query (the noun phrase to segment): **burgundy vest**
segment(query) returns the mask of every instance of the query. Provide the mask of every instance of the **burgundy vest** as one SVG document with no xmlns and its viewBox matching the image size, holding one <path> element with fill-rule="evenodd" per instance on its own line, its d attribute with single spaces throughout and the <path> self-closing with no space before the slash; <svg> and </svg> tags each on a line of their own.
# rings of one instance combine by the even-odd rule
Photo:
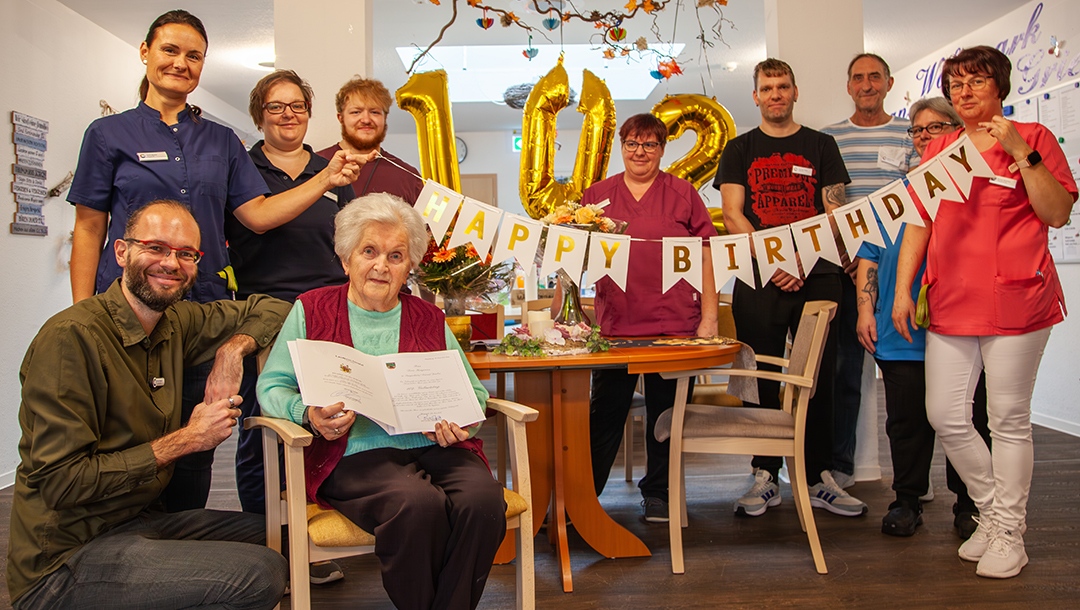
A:
<svg viewBox="0 0 1080 610">
<path fill-rule="evenodd" d="M 307 339 L 327 341 L 353 346 L 348 311 L 348 283 L 340 286 L 333 286 L 316 289 L 302 294 L 297 298 L 304 306 Z M 407 294 L 398 294 L 402 306 L 398 352 L 440 351 L 446 349 L 444 328 L 445 320 L 443 312 L 432 304 Z M 317 491 L 343 456 L 347 446 L 347 436 L 331 441 L 319 436 L 314 438 L 312 444 L 305 448 L 305 484 L 308 501 L 317 503 L 324 508 L 330 508 L 325 502 L 317 498 Z M 471 438 L 453 445 L 474 452 L 487 464 L 487 459 L 483 452 L 481 439 Z"/>
</svg>

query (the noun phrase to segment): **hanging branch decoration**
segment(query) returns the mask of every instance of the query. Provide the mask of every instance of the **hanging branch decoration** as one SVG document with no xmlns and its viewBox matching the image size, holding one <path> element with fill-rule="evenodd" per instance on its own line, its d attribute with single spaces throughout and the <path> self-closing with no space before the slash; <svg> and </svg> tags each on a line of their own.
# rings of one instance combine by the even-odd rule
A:
<svg viewBox="0 0 1080 610">
<path fill-rule="evenodd" d="M 488 15 L 489 11 L 498 15 L 499 24 L 505 27 L 518 27 L 527 31 L 531 37 L 534 33 L 553 44 L 552 40 L 546 36 L 545 31 L 552 31 L 567 23 L 574 21 L 592 25 L 597 31 L 590 39 L 602 52 L 603 56 L 609 60 L 622 57 L 632 60 L 631 51 L 640 55 L 650 53 L 656 57 L 657 67 L 652 73 L 656 78 L 666 78 L 683 73 L 675 57 L 656 48 L 650 48 L 645 37 L 639 37 L 631 44 L 622 44 L 629 35 L 622 22 L 639 16 L 639 12 L 652 17 L 651 31 L 660 44 L 669 44 L 660 33 L 657 19 L 673 0 L 628 0 L 621 10 L 600 11 L 596 10 L 579 11 L 572 0 L 555 3 L 551 0 L 527 0 L 525 4 L 542 17 L 542 29 L 531 26 L 512 11 L 488 5 L 481 0 L 466 0 L 468 7 L 483 10 L 483 16 L 475 20 L 478 26 L 486 30 L 495 22 Z M 725 23 L 734 28 L 734 23 L 725 18 L 720 7 L 727 6 L 729 0 L 695 0 L 700 33 L 698 37 L 703 53 L 714 46 L 710 38 L 718 40 L 726 46 L 721 30 Z M 447 29 L 457 21 L 459 0 L 451 0 L 452 14 L 449 21 L 442 27 L 435 39 L 415 57 L 406 72 L 411 74 L 420 62 L 442 39 Z M 717 16 L 714 23 L 707 31 L 702 22 L 700 12 L 702 8 L 714 10 Z M 529 46 L 522 54 L 531 60 L 536 54 L 530 40 Z M 675 20 L 681 1 L 675 0 Z M 428 0 L 435 5 L 441 5 L 441 0 Z"/>
</svg>

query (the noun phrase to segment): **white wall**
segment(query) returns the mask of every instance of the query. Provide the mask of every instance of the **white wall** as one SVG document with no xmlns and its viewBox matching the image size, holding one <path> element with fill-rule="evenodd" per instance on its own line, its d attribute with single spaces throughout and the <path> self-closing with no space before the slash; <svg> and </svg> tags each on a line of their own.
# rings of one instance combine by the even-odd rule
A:
<svg viewBox="0 0 1080 610">
<path fill-rule="evenodd" d="M 0 0 L 0 83 L 0 106 L 3 110 L 5 133 L 11 133 L 9 111 L 14 110 L 49 121 L 48 147 L 45 163 L 50 187 L 75 168 L 82 135 L 87 125 L 100 115 L 99 100 L 104 99 L 119 110 L 134 104 L 142 68 L 135 49 L 53 0 Z M 5 297 L 0 300 L 0 345 L 0 425 L 0 485 L 10 485 L 18 461 L 17 444 L 21 434 L 16 420 L 20 397 L 18 370 L 26 349 L 44 320 L 71 303 L 66 265 L 69 249 L 66 241 L 74 223 L 73 207 L 60 198 L 47 200 L 43 210 L 49 230 L 48 237 L 11 235 L 6 226 L 12 217 L 6 217 L 0 237 L 0 285 L 7 287 Z M 8 173 L 16 158 L 10 135 L 0 147 L 0 166 Z M 5 188 L 4 203 L 12 214 L 16 206 L 9 188 Z M 2 180 L 10 185 L 10 175 Z"/>
</svg>

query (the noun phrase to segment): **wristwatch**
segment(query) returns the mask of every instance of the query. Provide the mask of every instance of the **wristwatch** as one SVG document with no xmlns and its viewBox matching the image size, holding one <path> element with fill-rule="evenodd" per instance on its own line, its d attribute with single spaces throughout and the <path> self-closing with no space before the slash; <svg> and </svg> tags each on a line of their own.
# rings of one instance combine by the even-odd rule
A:
<svg viewBox="0 0 1080 610">
<path fill-rule="evenodd" d="M 1042 162 L 1042 157 L 1038 151 L 1032 151 L 1026 158 L 1011 164 L 1007 169 L 1011 172 L 1016 172 L 1023 168 L 1032 167 Z"/>
<path fill-rule="evenodd" d="M 306 408 L 302 416 L 301 427 L 310 432 L 314 437 L 318 438 L 322 436 L 320 432 L 311 424 L 309 417 L 309 410 Z"/>
</svg>

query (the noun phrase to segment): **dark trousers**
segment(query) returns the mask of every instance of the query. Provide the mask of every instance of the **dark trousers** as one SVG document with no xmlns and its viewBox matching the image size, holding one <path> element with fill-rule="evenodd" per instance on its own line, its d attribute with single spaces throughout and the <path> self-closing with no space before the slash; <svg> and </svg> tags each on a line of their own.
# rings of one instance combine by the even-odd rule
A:
<svg viewBox="0 0 1080 610">
<path fill-rule="evenodd" d="M 925 400 L 925 367 L 923 361 L 886 361 L 878 359 L 877 363 L 882 372 L 884 385 L 887 417 L 885 427 L 889 442 L 894 474 L 892 489 L 896 495 L 896 499 L 913 507 L 918 505 L 920 496 L 926 493 L 929 486 L 929 470 L 934 450 L 935 432 L 927 418 Z"/>
<path fill-rule="evenodd" d="M 335 508 L 360 527 L 376 536 L 375 552 L 380 562 L 384 587 L 396 607 L 406 609 L 438 609 L 459 610 L 475 608 L 480 600 L 496 552 L 505 534 L 506 525 L 503 489 L 479 457 L 464 449 L 433 446 L 413 450 L 375 449 L 343 457 L 318 492 Z"/>
<path fill-rule="evenodd" d="M 195 509 L 205 508 L 211 485 L 214 448 L 203 452 L 188 454 L 175 461 L 173 476 L 160 497 L 166 511 L 172 513 Z M 204 401 L 207 380 L 214 363 L 212 360 L 201 365 L 185 368 L 183 376 L 181 426 L 187 425 L 195 406 Z M 244 396 L 244 401 L 248 402 L 248 397 Z"/>
<path fill-rule="evenodd" d="M 840 279 L 842 287 L 842 299 L 833 323 L 837 328 L 837 356 L 835 380 L 833 468 L 847 474 L 854 474 L 854 460 L 858 419 L 861 403 L 861 387 L 865 350 L 859 342 L 856 328 L 858 319 L 857 302 L 858 290 L 849 275 L 841 274 Z"/>
<path fill-rule="evenodd" d="M 972 418 L 975 429 L 984 440 L 988 448 L 992 448 L 991 433 L 988 425 L 987 404 L 987 394 L 985 372 L 980 374 L 974 394 L 972 413 Z M 978 512 L 976 507 L 967 490 L 966 486 L 950 461 L 946 458 L 946 476 L 947 486 L 957 497 L 958 511 L 963 512 Z"/>
<path fill-rule="evenodd" d="M 58 569 L 43 579 L 14 605 L 19 610 L 66 608 L 180 608 L 203 607 L 243 609 L 270 609 L 282 598 L 288 576 L 287 562 L 281 555 L 265 547 L 265 521 L 258 516 L 226 511 L 193 510 L 174 514 L 145 511 L 85 544 Z"/>
<path fill-rule="evenodd" d="M 787 334 L 795 335 L 806 302 L 818 300 L 839 302 L 842 292 L 839 273 L 825 273 L 808 275 L 802 288 L 795 292 L 783 292 L 770 282 L 756 290 L 736 281 L 733 293 L 732 311 L 739 339 L 753 348 L 756 354 L 784 357 L 785 353 Z M 818 484 L 822 470 L 833 470 L 833 409 L 837 335 L 838 326 L 835 322 L 830 325 L 818 374 L 816 390 L 808 405 L 805 447 L 806 476 L 808 485 Z M 747 406 L 780 409 L 779 382 L 758 379 L 760 405 L 747 404 Z M 754 456 L 752 466 L 768 470 L 776 481 L 783 458 L 770 456 Z M 780 370 L 774 365 L 758 364 L 759 368 L 766 370 Z"/>
<path fill-rule="evenodd" d="M 592 383 L 590 403 L 590 435 L 594 484 L 597 495 L 602 493 L 619 450 L 639 374 L 628 374 L 624 369 L 597 369 L 592 372 Z M 654 434 L 656 422 L 662 413 L 674 405 L 677 380 L 665 380 L 658 374 L 645 374 L 644 379 L 646 410 L 646 442 L 647 464 L 646 473 L 638 485 L 643 497 L 653 497 L 668 501 L 669 441 L 657 441 Z M 693 379 L 687 394 L 693 393 Z"/>
</svg>

